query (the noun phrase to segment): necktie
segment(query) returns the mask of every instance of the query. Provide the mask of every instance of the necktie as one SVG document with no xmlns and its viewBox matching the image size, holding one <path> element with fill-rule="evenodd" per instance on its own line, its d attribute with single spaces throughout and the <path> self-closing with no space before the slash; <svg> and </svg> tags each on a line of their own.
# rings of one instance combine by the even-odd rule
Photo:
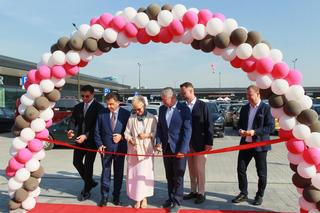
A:
<svg viewBox="0 0 320 213">
<path fill-rule="evenodd" d="M 85 103 L 83 113 L 84 111 L 84 116 L 85 116 L 88 109 L 88 103 Z"/>
<path fill-rule="evenodd" d="M 112 112 L 111 119 L 111 126 L 113 131 L 114 131 L 116 124 L 116 113 Z"/>
</svg>

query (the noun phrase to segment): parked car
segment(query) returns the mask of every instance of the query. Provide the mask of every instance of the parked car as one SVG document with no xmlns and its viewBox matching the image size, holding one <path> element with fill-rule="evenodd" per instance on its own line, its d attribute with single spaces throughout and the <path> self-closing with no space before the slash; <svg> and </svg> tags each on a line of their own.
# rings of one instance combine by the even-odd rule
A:
<svg viewBox="0 0 320 213">
<path fill-rule="evenodd" d="M 320 115 L 320 104 L 313 104 L 312 107 L 312 109 L 316 111 L 319 117 Z M 317 118 L 320 120 L 320 117 Z"/>
<path fill-rule="evenodd" d="M 14 110 L 8 109 L 9 108 L 0 107 L 0 132 L 2 133 L 6 132 L 10 132 L 12 127 L 14 123 L 15 116 L 14 115 Z"/>
<path fill-rule="evenodd" d="M 154 105 L 161 106 L 162 104 L 162 102 L 158 102 L 152 101 L 154 102 L 149 102 L 149 105 Z"/>
<path fill-rule="evenodd" d="M 62 120 L 66 117 L 72 114 L 72 111 L 75 105 L 76 105 L 80 102 L 79 101 L 73 98 L 63 98 L 56 102 L 56 103 L 53 109 L 54 112 L 53 123 L 56 123 Z"/>
<path fill-rule="evenodd" d="M 233 118 L 232 117 L 235 112 L 244 105 L 242 103 L 238 103 L 236 104 L 221 104 L 219 107 L 221 111 L 222 115 L 223 114 L 225 121 L 225 125 L 228 126 L 232 126 L 233 122 Z"/>
<path fill-rule="evenodd" d="M 222 138 L 223 136 L 224 138 L 224 129 L 225 127 L 224 122 L 225 124 L 224 118 L 221 114 L 218 109 L 217 103 L 215 102 L 207 102 L 206 104 L 208 105 L 209 109 L 209 111 L 211 114 L 213 122 L 214 134 L 215 135 Z"/>
<path fill-rule="evenodd" d="M 159 105 L 151 105 L 149 104 L 146 108 L 147 112 L 151 113 L 151 114 L 155 115 L 155 116 L 157 119 L 158 121 L 159 109 Z"/>
</svg>

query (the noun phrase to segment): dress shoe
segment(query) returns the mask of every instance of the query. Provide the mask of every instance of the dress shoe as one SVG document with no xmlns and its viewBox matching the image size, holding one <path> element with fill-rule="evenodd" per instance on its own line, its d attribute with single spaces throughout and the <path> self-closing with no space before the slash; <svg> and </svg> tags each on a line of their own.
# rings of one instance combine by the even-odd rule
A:
<svg viewBox="0 0 320 213">
<path fill-rule="evenodd" d="M 199 204 L 203 203 L 206 199 L 205 195 L 199 194 L 198 193 L 196 200 L 195 199 L 195 204 Z"/>
<path fill-rule="evenodd" d="M 263 198 L 260 196 L 256 196 L 252 204 L 255 205 L 261 205 L 263 201 Z"/>
<path fill-rule="evenodd" d="M 183 196 L 183 200 L 189 200 L 194 198 L 198 198 L 197 197 L 198 194 L 194 192 L 190 192 L 189 194 Z"/>
<path fill-rule="evenodd" d="M 81 201 L 83 201 L 89 199 L 91 195 L 90 192 L 81 192 L 79 196 L 78 195 L 78 200 Z"/>
<path fill-rule="evenodd" d="M 169 213 L 175 213 L 179 212 L 179 211 L 181 207 L 180 205 L 174 204 L 169 208 Z"/>
<path fill-rule="evenodd" d="M 163 208 L 168 208 L 172 206 L 172 201 L 168 200 L 166 200 L 162 205 Z"/>
<path fill-rule="evenodd" d="M 102 207 L 107 206 L 108 198 L 109 197 L 102 197 L 98 205 L 98 206 Z"/>
<path fill-rule="evenodd" d="M 116 206 L 122 205 L 121 204 L 119 197 L 114 197 L 113 200 L 113 204 Z"/>
<path fill-rule="evenodd" d="M 240 193 L 239 195 L 235 197 L 232 201 L 234 203 L 238 203 L 243 202 L 248 200 L 248 199 L 247 195 Z"/>
</svg>

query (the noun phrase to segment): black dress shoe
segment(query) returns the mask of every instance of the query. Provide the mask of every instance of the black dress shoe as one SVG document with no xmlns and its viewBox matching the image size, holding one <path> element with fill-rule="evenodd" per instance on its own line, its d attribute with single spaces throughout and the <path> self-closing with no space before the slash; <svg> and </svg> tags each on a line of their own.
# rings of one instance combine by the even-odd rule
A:
<svg viewBox="0 0 320 213">
<path fill-rule="evenodd" d="M 189 200 L 195 198 L 197 198 L 198 194 L 194 192 L 190 192 L 190 193 L 183 196 L 183 200 Z"/>
<path fill-rule="evenodd" d="M 255 205 L 261 205 L 263 201 L 263 198 L 260 196 L 256 196 L 252 204 Z"/>
<path fill-rule="evenodd" d="M 107 206 L 108 198 L 109 197 L 102 197 L 98 205 L 98 206 L 102 207 Z"/>
<path fill-rule="evenodd" d="M 122 205 L 121 204 L 119 197 L 114 197 L 113 200 L 113 204 L 116 206 Z"/>
<path fill-rule="evenodd" d="M 168 200 L 167 200 L 162 204 L 162 208 L 168 208 L 172 206 L 172 201 Z"/>
<path fill-rule="evenodd" d="M 238 203 L 243 202 L 248 200 L 248 199 L 247 195 L 240 193 L 239 195 L 235 197 L 232 201 L 234 203 Z"/>
<path fill-rule="evenodd" d="M 169 208 L 169 213 L 175 213 L 179 212 L 179 211 L 181 207 L 180 205 L 174 204 L 170 206 L 172 207 Z"/>
<path fill-rule="evenodd" d="M 89 199 L 91 195 L 90 192 L 81 192 L 79 196 L 78 195 L 78 200 L 81 201 L 83 201 Z"/>
<path fill-rule="evenodd" d="M 203 203 L 206 199 L 205 195 L 199 194 L 198 193 L 196 200 L 195 199 L 195 204 L 199 204 Z"/>
</svg>

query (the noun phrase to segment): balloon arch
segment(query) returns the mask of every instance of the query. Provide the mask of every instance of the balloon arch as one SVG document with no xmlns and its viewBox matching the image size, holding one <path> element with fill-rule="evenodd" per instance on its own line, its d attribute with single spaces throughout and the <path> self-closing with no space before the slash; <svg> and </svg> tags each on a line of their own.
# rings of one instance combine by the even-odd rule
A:
<svg viewBox="0 0 320 213">
<path fill-rule="evenodd" d="M 11 158 L 6 169 L 6 174 L 9 179 L 8 184 L 10 200 L 9 205 L 10 209 L 21 209 L 30 210 L 35 207 L 40 191 L 39 184 L 44 173 L 43 167 L 39 164 L 45 157 L 42 138 L 47 138 L 49 133 L 47 129 L 52 125 L 53 112 L 52 108 L 60 98 L 60 89 L 64 86 L 66 78 L 76 75 L 79 71 L 80 67 L 84 67 L 95 56 L 99 56 L 115 48 L 126 48 L 131 43 L 137 43 L 146 44 L 152 41 L 166 44 L 170 42 L 181 43 L 191 45 L 194 49 L 220 56 L 235 68 L 241 68 L 251 81 L 255 82 L 269 102 L 274 117 L 279 119 L 280 127 L 280 137 L 287 139 L 288 159 L 290 163 L 290 167 L 294 172 L 292 181 L 300 195 L 299 202 L 301 212 L 320 212 L 320 124 L 317 113 L 310 109 L 312 105 L 312 99 L 305 95 L 304 88 L 300 85 L 302 76 L 299 71 L 289 69 L 283 58 L 281 51 L 273 48 L 266 42 L 262 40 L 260 33 L 253 31 L 248 31 L 243 27 L 239 27 L 235 19 L 227 18 L 221 13 L 212 13 L 206 9 L 199 10 L 195 8 L 188 9 L 183 5 L 179 4 L 172 6 L 167 4 L 161 7 L 156 4 L 152 4 L 145 8 L 141 8 L 137 11 L 130 6 L 119 12 L 114 16 L 106 12 L 98 17 L 91 19 L 90 24 L 82 24 L 70 37 L 61 37 L 51 48 L 51 53 L 44 53 L 36 69 L 30 70 L 27 75 L 27 81 L 25 87 L 27 92 L 21 96 L 18 110 L 19 114 L 15 119 L 16 136 L 13 140 L 10 152 Z"/>
</svg>

